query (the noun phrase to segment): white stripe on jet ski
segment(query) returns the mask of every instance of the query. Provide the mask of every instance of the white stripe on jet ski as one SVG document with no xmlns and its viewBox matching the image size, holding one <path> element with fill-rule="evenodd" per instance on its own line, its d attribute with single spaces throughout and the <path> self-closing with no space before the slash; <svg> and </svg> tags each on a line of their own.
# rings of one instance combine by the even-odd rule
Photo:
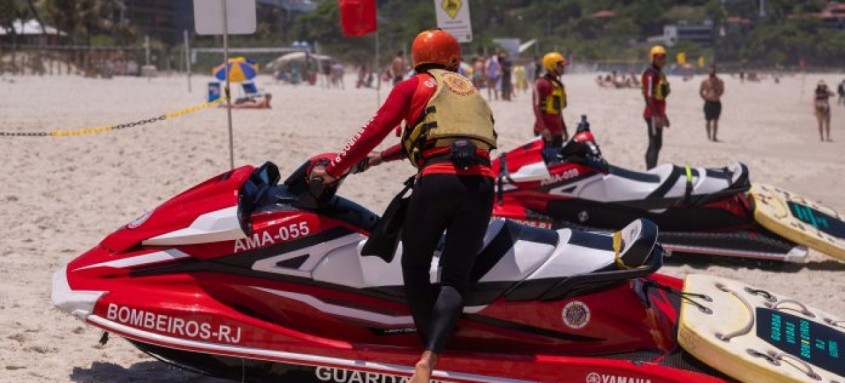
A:
<svg viewBox="0 0 845 383">
<path fill-rule="evenodd" d="M 252 288 L 298 301 L 306 304 L 324 313 L 386 325 L 394 326 L 403 325 L 414 325 L 411 316 L 393 316 L 375 313 L 363 310 L 329 304 L 309 295 L 295 293 L 252 286 Z"/>
<path fill-rule="evenodd" d="M 144 240 L 142 244 L 156 246 L 170 246 L 195 244 L 228 241 L 247 238 L 241 227 L 237 215 L 237 206 L 229 207 L 199 215 L 189 226 L 181 229 L 159 235 L 155 237 Z"/>
<path fill-rule="evenodd" d="M 112 330 L 132 339 L 143 342 L 193 351 L 200 350 L 204 352 L 239 357 L 249 355 L 281 362 L 292 362 L 310 366 L 342 367 L 358 371 L 366 371 L 409 375 L 414 372 L 413 368 L 406 366 L 321 356 L 226 345 L 181 339 L 145 331 L 110 321 L 97 315 L 90 315 L 87 319 L 91 323 L 99 327 Z M 532 383 L 531 381 L 519 380 L 465 373 L 435 370 L 432 377 L 446 380 L 453 379 L 467 381 L 497 383 Z"/>
<path fill-rule="evenodd" d="M 99 263 L 79 268 L 75 270 L 80 270 L 98 267 L 109 267 L 120 268 L 170 261 L 187 257 L 190 255 L 176 249 L 168 249 L 168 250 L 151 253 L 133 257 L 125 258 L 113 261 Z"/>
</svg>

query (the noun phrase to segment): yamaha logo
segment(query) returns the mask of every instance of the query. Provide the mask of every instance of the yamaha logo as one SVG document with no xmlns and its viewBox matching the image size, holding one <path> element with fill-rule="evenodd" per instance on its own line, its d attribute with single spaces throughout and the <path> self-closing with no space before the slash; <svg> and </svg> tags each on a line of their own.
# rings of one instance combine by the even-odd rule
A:
<svg viewBox="0 0 845 383">
<path fill-rule="evenodd" d="M 572 301 L 565 306 L 562 313 L 563 320 L 566 326 L 575 329 L 580 329 L 584 327 L 589 323 L 590 317 L 590 311 L 587 305 L 579 301 Z"/>
<path fill-rule="evenodd" d="M 651 380 L 647 378 L 638 378 L 627 376 L 614 375 L 606 374 L 600 374 L 595 372 L 591 372 L 586 376 L 585 383 L 651 383 Z"/>
</svg>

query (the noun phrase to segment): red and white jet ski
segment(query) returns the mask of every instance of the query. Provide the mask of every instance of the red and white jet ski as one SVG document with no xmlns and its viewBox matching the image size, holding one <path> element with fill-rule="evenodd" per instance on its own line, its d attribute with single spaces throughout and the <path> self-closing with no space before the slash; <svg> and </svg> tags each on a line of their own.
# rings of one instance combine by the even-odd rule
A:
<svg viewBox="0 0 845 383">
<path fill-rule="evenodd" d="M 358 254 L 378 216 L 329 190 L 314 194 L 306 183 L 305 164 L 281 185 L 276 166 L 268 162 L 259 167 L 245 166 L 220 174 L 178 195 L 122 227 L 53 275 L 52 300 L 56 306 L 88 324 L 125 338 L 146 353 L 173 364 L 240 381 L 275 381 L 357 383 L 407 381 L 421 346 L 402 293 L 401 250 L 391 260 Z M 757 289 L 703 276 L 688 277 L 692 290 L 681 280 L 654 273 L 664 260 L 655 225 L 641 219 L 612 234 L 534 228 L 503 220 L 491 222 L 472 276 L 475 284 L 465 303 L 464 314 L 433 378 L 443 382 L 544 382 L 627 383 L 756 381 L 760 373 L 799 382 L 844 380 L 842 357 L 829 351 L 844 343 L 841 319 L 808 307 L 798 313 L 794 302 Z M 792 343 L 806 339 L 825 344 L 825 351 L 794 349 Z M 729 343 L 713 337 L 729 333 Z M 438 279 L 436 261 L 431 276 Z M 731 294 L 740 294 L 747 307 Z"/>
<path fill-rule="evenodd" d="M 663 164 L 644 173 L 609 165 L 602 156 L 584 115 L 573 138 L 561 149 L 544 149 L 540 139 L 500 155 L 493 163 L 494 171 L 499 174 L 497 185 L 498 195 L 493 216 L 512 219 L 534 226 L 553 228 L 565 227 L 608 231 L 619 230 L 634 219 L 646 218 L 656 223 L 661 229 L 659 240 L 666 249 L 672 251 L 793 262 L 801 262 L 806 258 L 808 246 L 845 261 L 845 220 L 833 209 L 771 186 L 750 183 L 748 168 L 739 162 L 720 169 Z"/>
</svg>

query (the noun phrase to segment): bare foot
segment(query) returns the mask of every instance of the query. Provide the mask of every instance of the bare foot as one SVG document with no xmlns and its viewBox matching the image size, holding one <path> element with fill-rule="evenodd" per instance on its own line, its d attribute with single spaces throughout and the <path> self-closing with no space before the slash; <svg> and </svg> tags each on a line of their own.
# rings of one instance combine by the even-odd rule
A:
<svg viewBox="0 0 845 383">
<path fill-rule="evenodd" d="M 430 381 L 433 369 L 436 364 L 438 359 L 438 355 L 430 351 L 426 350 L 422 355 L 420 359 L 415 366 L 414 373 L 408 383 L 429 383 Z"/>
<path fill-rule="evenodd" d="M 428 362 L 420 361 L 415 366 L 414 373 L 412 377 L 410 378 L 409 383 L 429 383 L 431 376 L 432 372 L 432 368 Z"/>
</svg>

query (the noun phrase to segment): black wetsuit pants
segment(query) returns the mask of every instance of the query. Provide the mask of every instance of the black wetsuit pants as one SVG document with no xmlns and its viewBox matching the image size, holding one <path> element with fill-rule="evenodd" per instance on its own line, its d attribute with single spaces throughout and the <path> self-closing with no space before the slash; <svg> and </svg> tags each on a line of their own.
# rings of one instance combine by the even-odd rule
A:
<svg viewBox="0 0 845 383">
<path fill-rule="evenodd" d="M 649 169 L 656 167 L 658 159 L 659 152 L 662 146 L 662 137 L 663 129 L 658 129 L 654 124 L 653 119 L 647 117 L 646 121 L 648 130 L 648 136 L 649 142 L 645 157 L 646 164 L 646 168 Z"/>
<path fill-rule="evenodd" d="M 423 177 L 416 182 L 407 211 L 402 236 L 403 251 L 402 256 L 402 265 L 406 296 L 413 318 L 426 350 L 441 353 L 463 310 L 464 298 L 469 290 L 471 271 L 480 248 L 491 216 L 494 197 L 493 179 L 481 176 L 460 176 L 448 174 L 431 174 Z M 445 245 L 440 260 L 441 276 L 439 285 L 431 285 L 429 273 L 434 251 L 444 231 L 446 232 Z"/>
</svg>

